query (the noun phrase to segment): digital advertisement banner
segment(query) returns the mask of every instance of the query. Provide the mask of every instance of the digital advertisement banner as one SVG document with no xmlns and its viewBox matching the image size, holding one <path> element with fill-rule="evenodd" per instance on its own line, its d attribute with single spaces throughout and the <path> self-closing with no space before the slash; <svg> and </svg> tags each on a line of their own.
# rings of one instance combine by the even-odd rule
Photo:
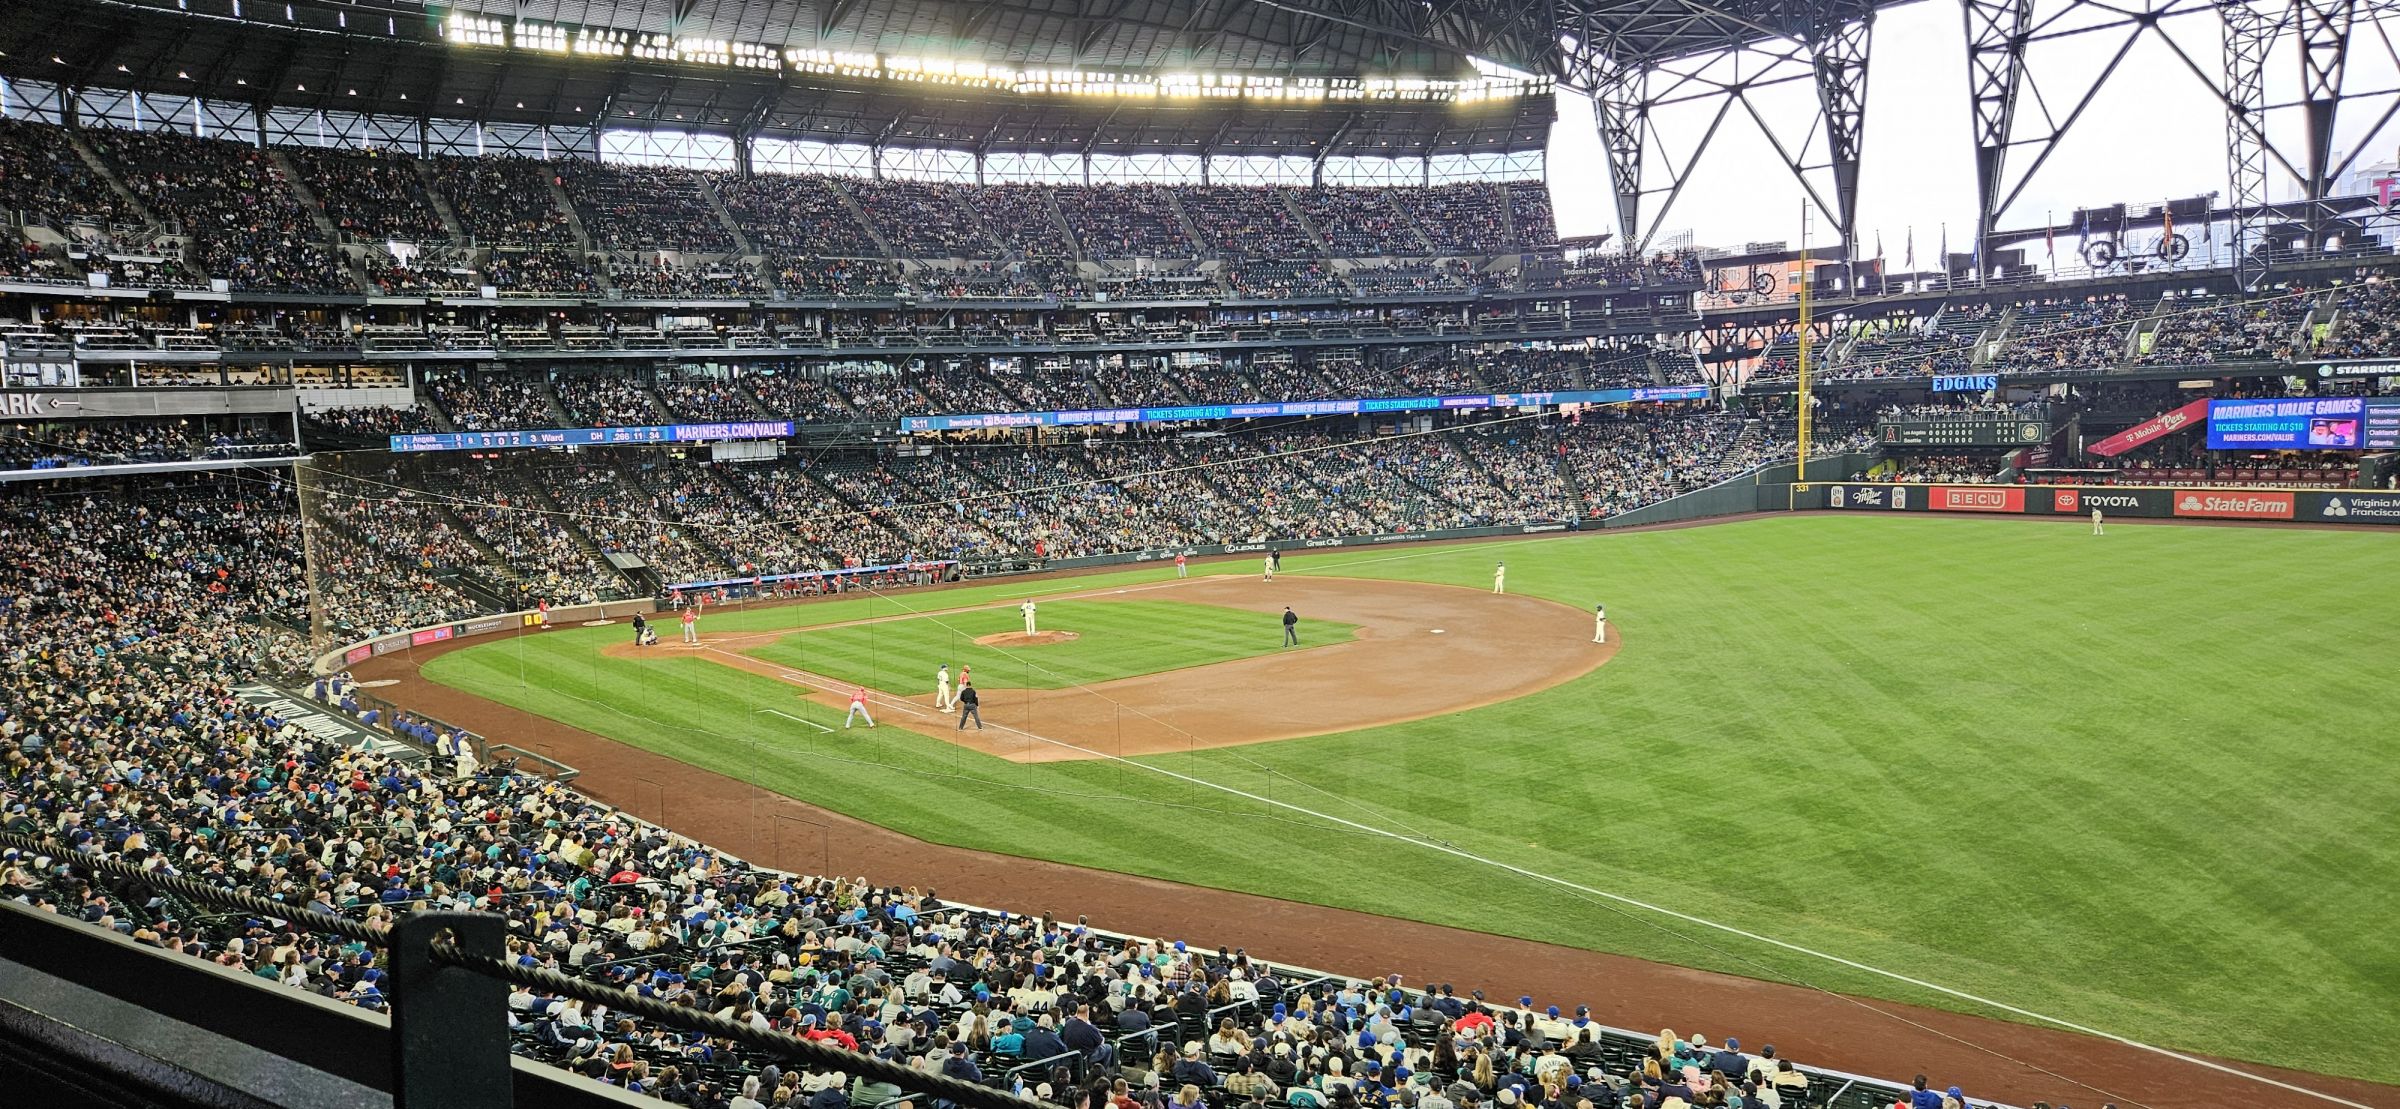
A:
<svg viewBox="0 0 2400 1109">
<path fill-rule="evenodd" d="M 2400 525 L 2400 493 L 2329 493 L 2331 494 L 2302 494 L 2299 518 L 2318 522 Z"/>
<path fill-rule="evenodd" d="M 400 452 L 534 448 L 594 445 L 631 445 L 656 443 L 789 438 L 796 433 L 793 421 L 752 421 L 729 423 L 660 425 L 595 428 L 568 428 L 412 434 L 389 436 L 391 452 Z"/>
<path fill-rule="evenodd" d="M 1927 510 L 2008 513 L 2022 513 L 2025 506 L 2025 487 L 2012 485 L 1945 486 L 1931 486 L 1927 500 Z"/>
<path fill-rule="evenodd" d="M 2322 397 L 2312 398 L 2260 400 L 2211 400 L 2207 407 L 2209 449 L 2331 450 L 2360 448 L 2364 442 L 2366 403 L 2362 397 Z"/>
<path fill-rule="evenodd" d="M 2400 526 L 2400 491 L 2304 490 L 2098 486 L 1944 486 L 1899 484 L 1819 483 L 1790 501 L 1796 508 L 1853 511 L 1957 512 L 2047 516 L 2086 516 L 2096 508 L 2111 518 L 2195 519 L 2310 522 Z M 1774 497 L 1760 503 L 1765 510 L 1781 510 L 1785 493 L 1777 486 Z"/>
<path fill-rule="evenodd" d="M 1216 405 L 971 414 L 904 417 L 899 430 L 904 433 L 1051 426 L 1079 426 L 1119 423 L 1178 422 L 1252 418 L 1274 418 L 1518 407 L 1547 407 L 1568 404 L 1609 404 L 1705 400 L 1713 395 L 1712 386 L 1690 386 L 1381 398 L 1356 398 Z"/>
<path fill-rule="evenodd" d="M 2084 515 L 2097 508 L 2107 515 L 2163 516 L 2168 514 L 2169 490 L 2094 486 L 2066 486 L 2047 488 L 2035 487 L 2029 491 L 2026 508 L 2029 513 L 2039 514 Z"/>
<path fill-rule="evenodd" d="M 2276 520 L 2291 520 L 2295 516 L 2296 494 L 2290 491 L 2269 491 L 2194 489 L 2175 492 L 2172 511 L 2176 517 Z"/>
<path fill-rule="evenodd" d="M 2151 418 L 2090 445 L 2089 453 L 2109 458 L 2133 449 L 2160 437 L 2182 431 L 2207 418 L 2211 402 L 2206 399 L 2201 399 Z"/>
<path fill-rule="evenodd" d="M 1825 507 L 1838 510 L 1911 510 L 1911 499 L 1915 500 L 1917 509 L 1921 510 L 1923 503 L 1923 488 L 1901 484 L 1891 485 L 1845 484 L 1838 483 L 1825 486 Z"/>
</svg>

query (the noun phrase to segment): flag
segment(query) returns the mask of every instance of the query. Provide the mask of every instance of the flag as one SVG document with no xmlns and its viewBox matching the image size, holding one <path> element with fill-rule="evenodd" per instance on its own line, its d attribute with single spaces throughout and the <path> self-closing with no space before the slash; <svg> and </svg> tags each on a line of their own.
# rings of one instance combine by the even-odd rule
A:
<svg viewBox="0 0 2400 1109">
<path fill-rule="evenodd" d="M 2162 235 L 2162 249 L 2166 243 L 2171 242 L 2174 234 L 2172 213 L 2171 209 L 2166 211 L 2164 215 Z"/>
<path fill-rule="evenodd" d="M 2045 243 L 2049 267 L 2054 276 L 2056 272 L 2055 232 L 2054 215 L 2046 210 L 2045 217 Z"/>
<path fill-rule="evenodd" d="M 1945 220 L 1941 226 L 1940 248 L 1937 257 L 1937 262 L 1946 273 L 1949 265 L 1949 253 L 1947 245 L 1947 226 Z"/>
<path fill-rule="evenodd" d="M 1914 270 L 1913 234 L 1913 224 L 1907 230 L 1904 244 L 1905 252 L 1904 267 Z"/>
<path fill-rule="evenodd" d="M 1876 239 L 1875 258 L 1879 264 L 1883 261 L 1885 254 L 1884 247 L 1881 238 L 1880 229 L 1876 234 Z"/>
<path fill-rule="evenodd" d="M 2203 232 L 2204 242 L 2213 242 L 2213 224 L 2214 220 L 2213 205 L 2213 197 L 2205 200 Z"/>
</svg>

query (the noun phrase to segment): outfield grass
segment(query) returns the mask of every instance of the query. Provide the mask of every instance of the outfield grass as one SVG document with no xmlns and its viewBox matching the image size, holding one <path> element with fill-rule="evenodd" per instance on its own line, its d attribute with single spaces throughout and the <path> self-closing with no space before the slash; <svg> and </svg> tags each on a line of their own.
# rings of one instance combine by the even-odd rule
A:
<svg viewBox="0 0 2400 1109">
<path fill-rule="evenodd" d="M 1613 663 L 1563 686 L 1483 709 L 1368 731 L 1152 759 L 1178 772 L 1379 825 L 1432 835 L 1494 859 L 2150 1042 L 2374 1080 L 2399 1082 L 2400 932 L 2400 740 L 2391 675 L 2400 640 L 2400 537 L 2380 532 L 2125 526 L 2097 539 L 2075 526 L 2012 520 L 1812 516 L 1505 545 L 1513 589 L 1579 606 L 1604 599 L 1625 647 Z M 613 629 L 566 629 L 475 647 L 433 661 L 428 676 L 932 840 L 1292 898 L 1975 1012 L 1983 1007 L 1720 933 L 1688 939 L 1561 889 L 1111 763 L 1013 765 L 891 728 L 829 746 L 767 742 L 761 707 L 793 704 L 788 686 L 696 659 L 601 659 L 595 648 Z M 1486 586 L 1493 544 L 1291 557 L 1289 570 Z M 716 615 L 711 628 L 850 619 L 895 611 L 888 600 Z M 944 606 L 1023 593 L 1023 583 L 912 597 L 908 604 Z M 1158 579 L 1170 570 L 1055 582 L 1060 591 Z M 1207 836 L 1192 836 L 1170 806 L 1211 807 Z"/>
<path fill-rule="evenodd" d="M 1043 601 L 1038 604 L 1037 626 L 1044 631 L 1074 631 L 1079 639 L 1027 648 L 979 647 L 973 640 L 990 634 L 1023 631 L 1022 614 L 1013 606 L 801 631 L 742 652 L 785 666 L 901 695 L 934 693 L 934 669 L 947 661 L 954 680 L 970 665 L 978 688 L 1064 688 L 1284 651 L 1280 614 L 1165 601 Z M 1324 645 L 1350 639 L 1356 626 L 1332 621 L 1302 619 L 1298 628 L 1302 645 Z"/>
</svg>

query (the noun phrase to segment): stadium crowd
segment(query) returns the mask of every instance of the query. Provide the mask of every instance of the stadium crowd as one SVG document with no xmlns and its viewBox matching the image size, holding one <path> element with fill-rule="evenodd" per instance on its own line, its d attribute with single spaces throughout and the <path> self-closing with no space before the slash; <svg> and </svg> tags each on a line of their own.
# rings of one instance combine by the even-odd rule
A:
<svg viewBox="0 0 2400 1109">
<path fill-rule="evenodd" d="M 1111 936 L 1085 922 L 961 909 L 931 891 L 761 870 L 504 764 L 489 766 L 455 729 L 377 706 L 342 675 L 303 677 L 297 525 L 289 490 L 202 476 L 165 493 L 104 486 L 0 501 L 0 630 L 11 677 L 0 681 L 0 805 L 7 829 L 149 869 L 380 925 L 427 908 L 503 912 L 510 958 L 879 1056 L 1065 1109 L 1339 1109 L 1516 1106 L 1544 1109 L 1782 1108 L 1826 1094 L 1771 1047 L 1662 1030 L 1652 1042 L 1605 1035 L 1571 999 L 1519 998 L 1510 1006 L 1447 985 L 1327 978 L 1179 939 Z M 781 1064 L 745 1047 L 524 987 L 507 999 L 514 1050 L 600 1082 L 691 1109 L 821 1109 L 911 1104 L 908 1090 L 819 1067 Z M 139 883 L 89 879 L 12 849 L 0 858 L 0 896 L 117 931 L 144 945 L 373 1010 L 387 1007 L 387 963 L 370 947 L 270 920 L 224 913 Z M 315 736 L 233 689 L 261 677 L 288 682 L 410 745 L 345 746 Z"/>
</svg>

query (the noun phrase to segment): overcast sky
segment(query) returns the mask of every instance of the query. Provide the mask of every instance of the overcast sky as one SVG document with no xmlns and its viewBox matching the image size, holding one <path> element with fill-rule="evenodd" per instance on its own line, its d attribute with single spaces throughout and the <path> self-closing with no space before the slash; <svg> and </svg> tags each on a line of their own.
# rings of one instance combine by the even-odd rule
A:
<svg viewBox="0 0 2400 1109">
<path fill-rule="evenodd" d="M 2222 39 L 2218 17 L 2205 13 L 2162 20 L 2156 31 L 2140 34 L 2120 67 L 2000 222 L 2002 227 L 2039 226 L 2049 212 L 2064 222 L 2077 206 L 2140 204 L 2213 192 L 2229 197 L 2224 114 L 2215 96 L 2169 46 L 2170 38 L 2215 82 L 2223 79 Z M 1874 30 L 1860 191 L 1860 256 L 1872 255 L 1878 232 L 1895 267 L 1913 227 L 1919 265 L 1929 264 L 1947 221 L 1952 250 L 1969 251 L 1975 215 L 1975 189 L 1962 14 L 1957 0 L 1924 0 L 1881 12 Z M 1734 108 L 1658 233 L 1660 239 L 1687 228 L 1701 246 L 1738 246 L 1748 241 L 1798 241 L 1802 193 L 1746 111 Z M 1548 166 L 1562 234 L 1615 232 L 1614 200 L 1588 100 L 1562 93 Z M 2064 118 L 2129 32 L 2114 29 L 2036 45 L 2029 54 L 2031 75 L 2052 114 Z M 2363 18 L 2354 33 L 2345 90 L 2387 90 L 2397 84 L 2391 39 L 2400 39 L 2400 19 L 2378 31 Z M 2335 146 L 2369 146 L 2357 166 L 2392 162 L 2400 126 L 2373 127 L 2395 98 L 2387 92 L 2346 105 Z M 1807 135 L 1816 115 L 1813 82 L 1802 80 L 1752 93 L 1758 112 L 1780 132 Z M 1662 109 L 1657 118 L 1675 160 L 1686 158 L 1717 107 L 1713 102 Z M 2300 77 L 2297 50 L 2287 35 L 2268 62 L 2268 103 L 2297 100 Z M 2269 132 L 2300 158 L 2299 112 L 2273 112 Z M 2031 89 L 2020 97 L 2018 138 L 2049 130 Z M 2291 196 L 2296 183 L 2271 170 L 2272 196 Z M 2084 26 L 2106 17 L 2095 9 L 2049 26 Z M 1647 172 L 1650 185 L 1663 186 L 1666 178 L 1654 147 Z M 2013 183 L 2033 159 L 2028 147 L 2007 173 Z M 2036 8 L 2037 26 L 2065 6 L 2053 0 Z M 1814 241 L 1831 241 L 1830 220 L 1819 217 Z M 1663 196 L 1645 200 L 1644 226 L 1655 217 Z M 1823 162 L 1821 134 L 1807 160 Z M 1831 203 L 1829 176 L 1819 186 Z"/>
</svg>

